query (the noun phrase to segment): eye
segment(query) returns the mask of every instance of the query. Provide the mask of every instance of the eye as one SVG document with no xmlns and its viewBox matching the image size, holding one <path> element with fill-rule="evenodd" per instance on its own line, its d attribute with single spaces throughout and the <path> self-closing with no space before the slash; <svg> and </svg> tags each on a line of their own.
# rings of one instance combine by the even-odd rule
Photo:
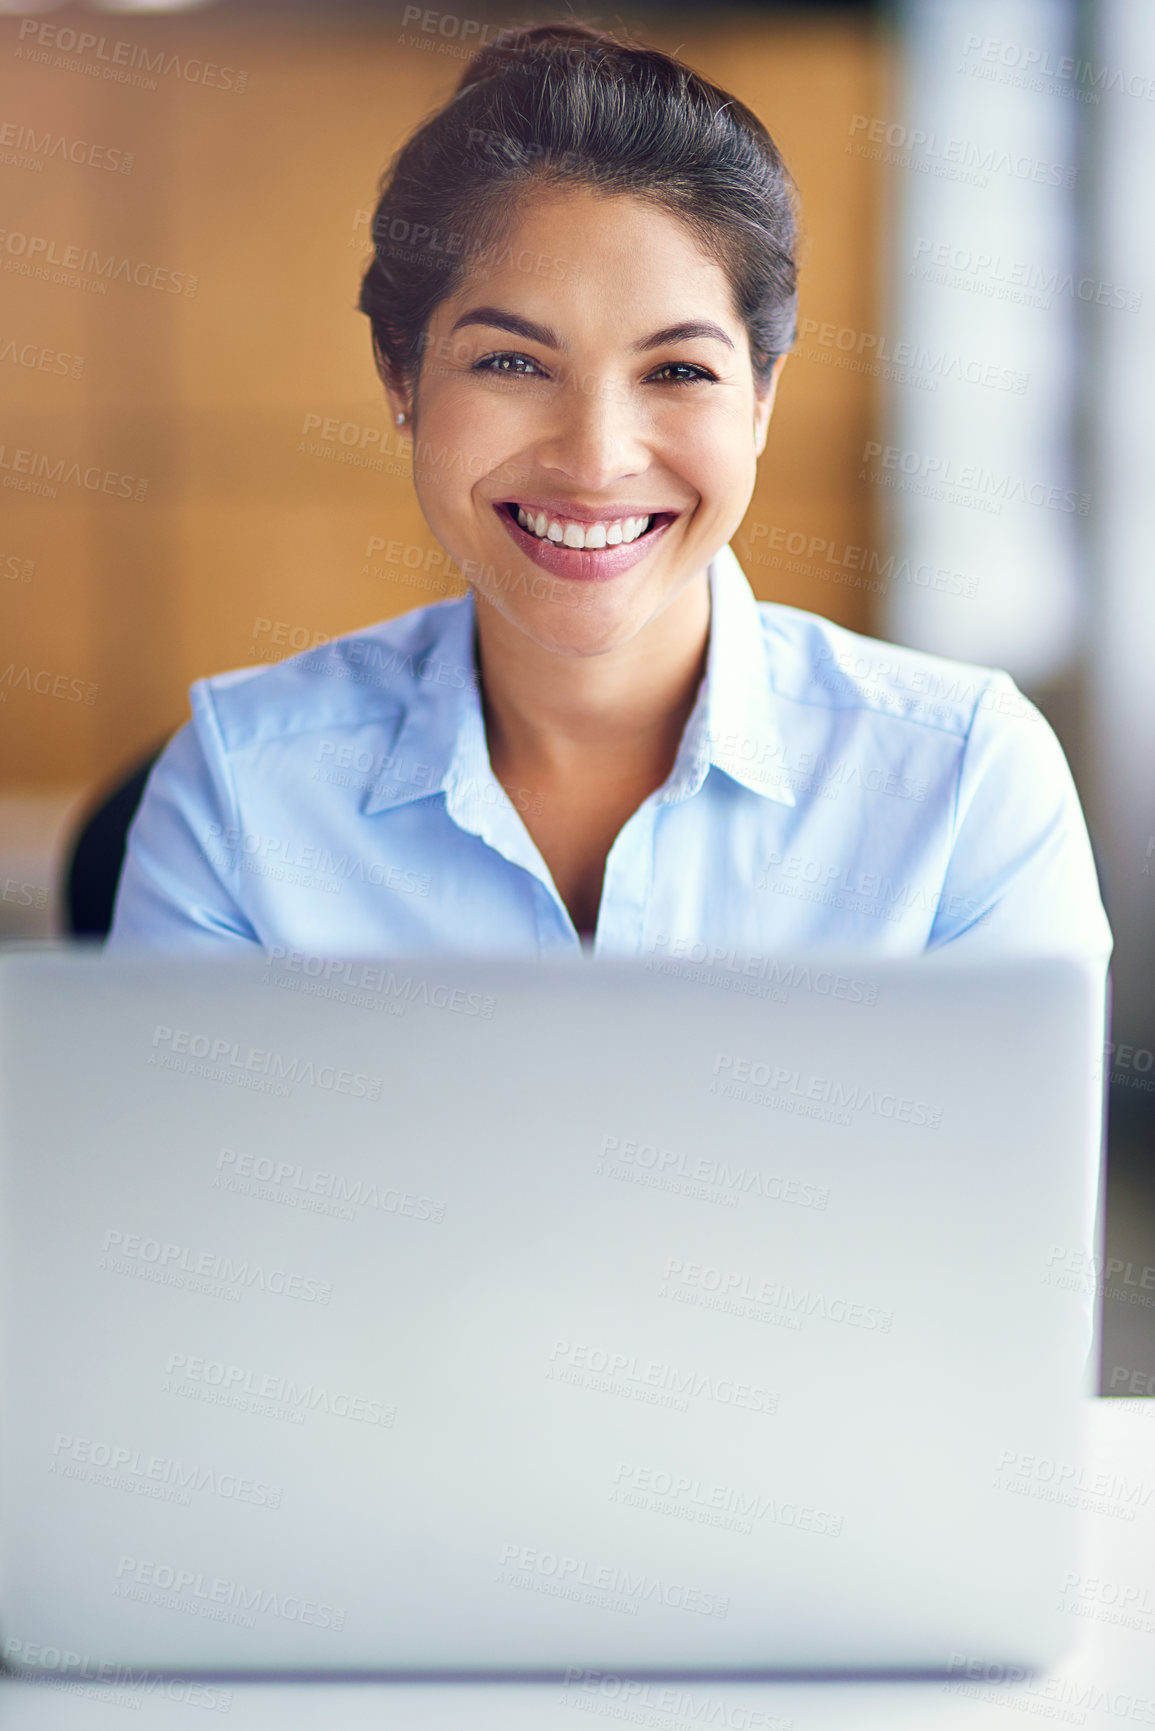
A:
<svg viewBox="0 0 1155 1731">
<path fill-rule="evenodd" d="M 535 361 L 523 353 L 511 351 L 500 351 L 480 358 L 473 364 L 470 370 L 497 376 L 547 377 L 545 370 Z M 658 381 L 678 386 L 695 384 L 699 382 L 717 382 L 717 376 L 705 368 L 688 363 L 667 363 L 650 376 Z"/>
<path fill-rule="evenodd" d="M 668 363 L 657 370 L 659 374 L 676 372 L 686 376 L 678 378 L 670 378 L 666 382 L 678 385 L 692 384 L 700 381 L 717 382 L 717 377 L 707 369 L 686 363 Z"/>
<path fill-rule="evenodd" d="M 481 358 L 473 364 L 471 371 L 518 376 L 545 376 L 544 372 L 527 356 L 518 352 L 502 351 Z M 523 368 L 531 368 L 532 372 L 526 372 Z"/>
</svg>

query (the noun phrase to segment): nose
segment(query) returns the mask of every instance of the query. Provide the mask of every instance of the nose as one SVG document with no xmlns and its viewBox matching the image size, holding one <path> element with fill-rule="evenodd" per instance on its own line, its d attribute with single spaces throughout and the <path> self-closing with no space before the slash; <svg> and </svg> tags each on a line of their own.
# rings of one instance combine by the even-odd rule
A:
<svg viewBox="0 0 1155 1731">
<path fill-rule="evenodd" d="M 541 468 L 564 478 L 573 488 L 595 493 L 646 470 L 652 461 L 644 441 L 644 425 L 640 407 L 621 383 L 599 373 L 574 371 L 568 376 L 566 389 L 557 396 L 555 415 L 545 438 L 538 444 L 537 457 Z"/>
</svg>

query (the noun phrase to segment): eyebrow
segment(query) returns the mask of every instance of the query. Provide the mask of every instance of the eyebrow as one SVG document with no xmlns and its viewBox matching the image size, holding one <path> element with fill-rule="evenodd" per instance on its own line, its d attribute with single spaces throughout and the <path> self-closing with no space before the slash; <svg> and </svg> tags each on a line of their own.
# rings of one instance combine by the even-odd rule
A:
<svg viewBox="0 0 1155 1731">
<path fill-rule="evenodd" d="M 485 325 L 500 329 L 555 350 L 565 350 L 567 346 L 550 327 L 541 325 L 501 308 L 479 305 L 462 314 L 455 323 L 450 334 L 467 325 Z M 720 341 L 733 351 L 734 345 L 729 336 L 714 321 L 695 319 L 668 326 L 630 345 L 633 352 L 646 352 L 675 343 L 704 338 Z"/>
</svg>

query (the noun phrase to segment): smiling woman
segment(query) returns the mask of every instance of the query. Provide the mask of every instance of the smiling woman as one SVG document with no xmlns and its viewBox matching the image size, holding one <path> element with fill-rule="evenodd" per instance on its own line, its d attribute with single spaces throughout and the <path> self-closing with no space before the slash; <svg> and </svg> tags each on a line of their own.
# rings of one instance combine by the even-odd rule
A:
<svg viewBox="0 0 1155 1731">
<path fill-rule="evenodd" d="M 468 579 L 469 592 L 268 667 L 221 675 L 192 687 L 193 718 L 158 763 L 131 836 L 111 942 L 175 946 L 275 945 L 333 955 L 425 950 L 542 952 L 592 945 L 598 954 L 731 957 L 829 945 L 914 953 L 949 942 L 990 949 L 1065 948 L 1106 958 L 1111 944 L 1076 791 L 1054 734 L 1005 674 L 877 643 L 792 608 L 757 603 L 728 545 L 747 509 L 797 316 L 796 196 L 768 131 L 744 105 L 669 55 L 570 22 L 505 32 L 474 57 L 453 97 L 400 148 L 382 182 L 360 301 L 395 422 L 412 438 L 414 489 L 431 532 Z"/>
</svg>

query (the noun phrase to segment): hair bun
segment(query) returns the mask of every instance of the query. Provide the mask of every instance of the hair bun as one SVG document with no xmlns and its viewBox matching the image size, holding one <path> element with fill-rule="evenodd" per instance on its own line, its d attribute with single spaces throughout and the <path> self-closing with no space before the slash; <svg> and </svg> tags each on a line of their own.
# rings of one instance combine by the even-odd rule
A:
<svg viewBox="0 0 1155 1731">
<path fill-rule="evenodd" d="M 633 45 L 626 39 L 613 37 L 593 27 L 566 21 L 558 21 L 534 25 L 513 25 L 505 27 L 492 39 L 480 48 L 464 72 L 455 92 L 456 97 L 474 86 L 507 72 L 511 65 L 534 60 L 556 59 L 571 50 L 577 50 L 585 62 L 599 58 L 596 52 L 602 46 L 620 56 L 622 49 Z"/>
<path fill-rule="evenodd" d="M 375 257 L 363 276 L 359 305 L 370 319 L 375 357 L 383 379 L 400 394 L 415 394 L 433 311 L 460 287 L 470 269 L 504 257 L 524 199 L 545 181 L 568 192 L 583 186 L 605 194 L 645 198 L 706 242 L 725 273 L 749 339 L 753 381 L 758 391 L 766 389 L 774 363 L 795 341 L 797 301 L 796 216 L 793 183 L 764 124 L 743 103 L 678 59 L 625 34 L 613 35 L 585 23 L 557 19 L 543 24 L 511 25 L 484 41 L 463 70 L 457 89 L 399 148 L 381 182 L 372 224 Z M 539 255 L 534 274 L 544 275 L 551 262 Z M 554 280 L 568 268 L 564 260 L 552 260 Z"/>
</svg>

